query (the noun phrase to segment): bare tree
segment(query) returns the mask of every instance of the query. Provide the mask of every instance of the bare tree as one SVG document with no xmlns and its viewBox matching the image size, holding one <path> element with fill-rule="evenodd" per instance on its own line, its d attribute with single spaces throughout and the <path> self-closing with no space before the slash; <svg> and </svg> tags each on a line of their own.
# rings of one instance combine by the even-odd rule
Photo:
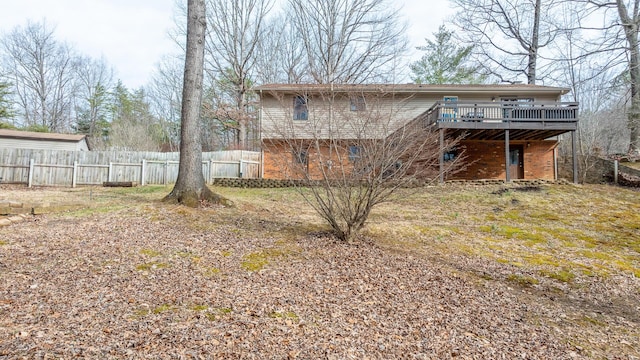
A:
<svg viewBox="0 0 640 360">
<path fill-rule="evenodd" d="M 170 151 L 177 151 L 179 147 L 180 132 L 179 134 L 183 78 L 184 72 L 183 68 L 184 59 L 174 56 L 165 56 L 158 65 L 147 88 L 151 107 L 151 112 L 159 119 L 161 126 L 165 143 Z"/>
<path fill-rule="evenodd" d="M 272 6 L 274 0 L 209 0 L 207 4 L 210 10 L 207 20 L 210 26 L 207 35 L 207 69 L 214 72 L 211 77 L 218 80 L 218 115 L 228 114 L 228 122 L 237 123 L 237 146 L 242 149 L 247 148 L 247 136 L 250 122 L 257 117 L 252 115 L 250 105 L 251 97 L 248 93 L 252 85 L 251 75 L 255 64 L 258 46 L 262 36 L 264 19 Z M 226 95 L 229 101 L 224 101 Z"/>
<path fill-rule="evenodd" d="M 75 70 L 76 86 L 77 92 L 74 98 L 75 104 L 76 123 L 74 126 L 76 132 L 81 133 L 88 134 L 90 143 L 92 149 L 97 149 L 103 147 L 103 143 L 108 131 L 109 91 L 113 85 L 113 71 L 107 64 L 106 59 L 95 60 L 88 57 L 79 57 Z"/>
<path fill-rule="evenodd" d="M 5 55 L 4 63 L 9 71 L 9 78 L 14 87 L 14 92 L 20 108 L 20 115 L 25 125 L 38 126 L 53 131 L 70 131 L 70 121 L 73 108 L 73 99 L 75 92 L 75 67 L 77 63 L 76 58 L 70 47 L 63 43 L 57 42 L 54 37 L 54 29 L 49 27 L 46 21 L 38 23 L 28 22 L 25 27 L 18 26 L 3 38 L 2 45 Z"/>
<path fill-rule="evenodd" d="M 612 1 L 594 0 L 574 0 L 567 3 L 563 3 L 562 14 L 570 14 L 573 21 L 565 21 L 559 28 L 562 34 L 568 34 L 569 41 L 575 44 L 569 48 L 573 51 L 571 56 L 567 57 L 565 52 L 559 59 L 571 58 L 573 65 L 584 61 L 598 68 L 600 72 L 609 74 L 612 86 L 615 81 L 624 80 L 629 93 L 621 98 L 627 99 L 625 105 L 628 121 L 629 154 L 640 156 L 640 55 L 640 49 L 638 39 L 638 34 L 640 27 L 640 2 L 619 0 Z M 592 77 L 598 77 L 598 72 L 592 71 Z M 579 79 L 579 81 L 590 81 L 588 79 Z M 624 136 L 622 132 L 617 136 Z"/>
<path fill-rule="evenodd" d="M 482 65 L 485 71 L 504 82 L 519 82 L 523 75 L 528 84 L 535 84 L 537 80 L 544 78 L 545 74 L 541 74 L 540 51 L 554 41 L 556 34 L 553 19 L 554 0 L 452 0 L 457 7 L 459 11 L 456 17 L 462 39 L 465 44 L 474 45 L 474 53 L 478 64 Z"/>
<path fill-rule="evenodd" d="M 199 121 L 202 102 L 206 21 L 206 11 L 205 0 L 188 0 L 187 23 L 187 32 L 186 51 L 183 82 L 181 121 L 180 161 L 177 181 L 171 193 L 165 197 L 165 201 L 174 201 L 192 207 L 198 207 L 203 201 L 215 203 L 231 204 L 229 201 L 215 194 L 206 186 L 202 169 L 202 150 Z"/>
<path fill-rule="evenodd" d="M 308 99 L 308 107 L 298 114 L 289 114 L 288 119 L 306 118 L 306 120 L 270 121 L 271 114 L 265 114 L 263 134 L 265 141 L 265 158 L 275 163 L 280 172 L 277 176 L 290 179 L 305 199 L 330 226 L 336 237 L 344 241 L 351 241 L 364 226 L 372 209 L 379 204 L 410 194 L 409 190 L 402 189 L 426 184 L 438 178 L 439 159 L 441 155 L 437 131 L 432 131 L 420 117 L 407 117 L 410 109 L 409 98 L 391 93 L 364 93 L 356 91 L 329 90 L 310 94 L 296 94 L 293 99 Z M 447 171 L 452 173 L 463 157 L 459 157 L 447 164 Z M 282 101 L 282 109 L 290 108 L 290 96 L 281 96 L 278 101 Z M 445 152 L 456 146 L 458 140 L 452 140 L 442 145 Z M 282 113 L 280 109 L 273 115 L 281 119 Z"/>
<path fill-rule="evenodd" d="M 384 0 L 288 0 L 288 14 L 302 40 L 309 75 L 314 82 L 323 84 L 334 83 L 359 83 L 370 82 L 387 73 L 399 56 L 406 50 L 406 40 L 404 36 L 407 27 L 401 23 L 399 13 L 390 1 Z"/>
<path fill-rule="evenodd" d="M 640 157 L 640 44 L 638 40 L 638 36 L 640 28 L 640 2 L 636 0 L 632 2 L 627 2 L 620 0 L 616 0 L 615 4 L 619 17 L 618 25 L 622 28 L 626 42 L 626 50 L 628 62 L 628 66 L 630 93 L 630 105 L 628 111 L 628 115 L 630 134 L 630 139 L 629 152 Z M 611 6 L 611 3 L 602 3 L 594 1 L 598 6 Z"/>
<path fill-rule="evenodd" d="M 590 69 L 586 63 L 578 62 L 569 71 L 575 79 L 590 79 L 587 81 L 567 82 L 572 85 L 572 93 L 573 101 L 580 102 L 581 106 L 578 125 L 578 144 L 577 151 L 580 182 L 587 182 L 589 177 L 600 158 L 611 154 L 625 152 L 628 147 L 628 132 L 624 115 L 625 91 L 624 87 L 612 85 L 612 71 L 606 72 L 601 72 L 597 69 Z M 571 151 L 571 143 L 570 138 L 562 138 L 559 149 L 559 154 L 565 165 L 570 167 Z"/>
<path fill-rule="evenodd" d="M 575 3 L 566 2 L 561 5 L 560 15 L 556 17 L 558 33 L 555 42 L 549 45 L 554 57 L 554 67 L 553 76 L 558 83 L 572 89 L 565 97 L 571 97 L 571 101 L 580 103 L 580 110 L 578 126 L 578 137 L 579 175 L 583 182 L 587 179 L 587 175 L 595 165 L 599 158 L 614 153 L 625 152 L 628 147 L 628 133 L 623 116 L 626 101 L 625 88 L 620 80 L 620 69 L 621 59 L 608 51 L 601 53 L 607 47 L 602 47 L 603 43 L 593 36 L 592 29 L 582 28 L 580 24 L 593 23 L 586 12 Z M 569 158 L 571 146 L 569 139 L 564 138 L 559 150 L 563 158 Z"/>
<path fill-rule="evenodd" d="M 267 22 L 264 32 L 269 36 L 264 36 L 258 44 L 256 60 L 256 82 L 261 84 L 278 83 L 298 84 L 306 80 L 305 75 L 307 71 L 306 66 L 304 52 L 302 46 L 302 39 L 292 23 L 286 19 L 286 15 L 282 14 L 272 18 Z"/>
</svg>

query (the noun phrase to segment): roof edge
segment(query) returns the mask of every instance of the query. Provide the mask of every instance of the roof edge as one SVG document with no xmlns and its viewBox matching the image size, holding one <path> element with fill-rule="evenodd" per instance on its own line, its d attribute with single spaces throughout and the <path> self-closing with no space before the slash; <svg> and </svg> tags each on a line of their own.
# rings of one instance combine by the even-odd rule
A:
<svg viewBox="0 0 640 360">
<path fill-rule="evenodd" d="M 83 134 L 71 134 L 49 133 L 32 132 L 26 131 L 14 130 L 0 129 L 0 137 L 17 139 L 34 140 L 46 140 L 50 141 L 73 142 L 77 142 L 86 139 L 87 135 Z"/>
<path fill-rule="evenodd" d="M 324 91 L 347 92 L 370 92 L 393 93 L 440 93 L 444 92 L 467 93 L 513 91 L 520 91 L 534 93 L 552 93 L 564 95 L 570 91 L 570 88 L 540 85 L 524 84 L 469 84 L 465 85 L 451 84 L 436 85 L 434 84 L 417 84 L 411 83 L 409 84 L 300 84 L 266 84 L 254 87 L 254 91 L 281 92 L 319 92 Z"/>
</svg>

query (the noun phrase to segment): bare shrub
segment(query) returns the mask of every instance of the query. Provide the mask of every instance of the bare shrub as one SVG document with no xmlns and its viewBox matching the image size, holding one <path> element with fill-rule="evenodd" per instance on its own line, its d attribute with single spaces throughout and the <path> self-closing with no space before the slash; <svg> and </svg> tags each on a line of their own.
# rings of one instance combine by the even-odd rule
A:
<svg viewBox="0 0 640 360">
<path fill-rule="evenodd" d="M 267 165 L 273 170 L 266 176 L 303 181 L 293 181 L 306 201 L 328 223 L 338 239 L 350 242 L 359 230 L 363 228 L 373 207 L 381 203 L 394 200 L 403 195 L 409 195 L 411 191 L 397 191 L 401 188 L 417 188 L 437 180 L 441 154 L 454 148 L 459 143 L 458 139 L 439 144 L 439 134 L 422 119 L 412 105 L 410 96 L 403 97 L 392 92 L 359 92 L 343 91 L 317 91 L 312 94 L 272 94 L 280 106 L 270 106 L 263 115 L 263 138 Z M 445 163 L 444 170 L 450 174 L 457 169 L 462 157 L 458 157 Z"/>
</svg>

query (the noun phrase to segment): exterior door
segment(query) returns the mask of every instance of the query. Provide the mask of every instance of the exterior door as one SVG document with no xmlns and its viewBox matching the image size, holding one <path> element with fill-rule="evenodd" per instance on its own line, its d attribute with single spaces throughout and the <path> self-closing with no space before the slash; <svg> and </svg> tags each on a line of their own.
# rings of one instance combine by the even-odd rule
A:
<svg viewBox="0 0 640 360">
<path fill-rule="evenodd" d="M 511 179 L 523 179 L 524 177 L 523 151 L 523 146 L 519 145 L 510 146 L 509 157 L 509 167 L 510 175 Z"/>
</svg>

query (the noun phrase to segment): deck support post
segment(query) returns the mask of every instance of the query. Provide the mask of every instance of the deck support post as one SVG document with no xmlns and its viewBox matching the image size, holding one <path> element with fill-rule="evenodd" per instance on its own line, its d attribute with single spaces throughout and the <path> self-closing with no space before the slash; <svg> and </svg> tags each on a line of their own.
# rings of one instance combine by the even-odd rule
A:
<svg viewBox="0 0 640 360">
<path fill-rule="evenodd" d="M 510 169 L 510 162 L 509 164 L 510 156 L 509 133 L 509 129 L 505 129 L 505 182 L 507 183 L 511 182 Z"/>
<path fill-rule="evenodd" d="M 575 131 L 571 131 L 572 145 L 572 151 L 573 179 L 573 183 L 576 184 L 578 183 L 578 169 L 576 145 L 577 139 L 576 131 L 574 130 Z"/>
<path fill-rule="evenodd" d="M 442 184 L 444 183 L 444 129 L 439 129 L 439 183 Z"/>
</svg>

